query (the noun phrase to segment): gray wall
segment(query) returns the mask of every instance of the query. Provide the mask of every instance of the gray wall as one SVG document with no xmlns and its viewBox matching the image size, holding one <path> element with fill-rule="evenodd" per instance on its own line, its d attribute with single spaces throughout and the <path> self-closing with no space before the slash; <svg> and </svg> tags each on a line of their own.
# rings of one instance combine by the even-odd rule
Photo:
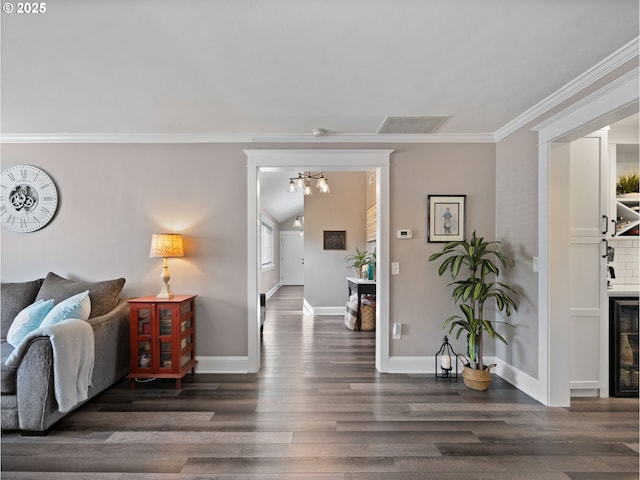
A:
<svg viewBox="0 0 640 480">
<path fill-rule="evenodd" d="M 426 260 L 431 254 L 441 250 L 443 243 L 427 243 L 427 195 L 458 194 L 467 194 L 467 237 L 475 229 L 487 238 L 493 238 L 495 227 L 495 146 L 491 144 L 431 144 L 400 148 L 391 158 L 391 218 L 390 223 L 391 237 L 390 250 L 391 262 L 400 262 L 400 276 L 391 276 L 390 291 L 390 323 L 399 322 L 403 324 L 401 340 L 391 340 L 390 351 L 391 356 L 405 356 L 432 355 L 438 350 L 445 332 L 442 327 L 443 321 L 450 315 L 458 312 L 451 297 L 450 277 L 438 277 L 438 263 Z M 412 229 L 413 239 L 396 239 L 397 229 Z M 465 349 L 463 340 L 456 342 L 452 339 L 455 351 L 463 353 Z M 491 355 L 493 350 L 491 345 L 486 345 L 485 355 Z"/>
<path fill-rule="evenodd" d="M 496 237 L 503 242 L 503 250 L 512 257 L 516 263 L 516 268 L 506 271 L 504 277 L 507 283 L 518 286 L 518 290 L 521 295 L 517 314 L 508 320 L 517 327 L 500 329 L 509 343 L 508 347 L 500 343 L 496 347 L 498 356 L 512 365 L 535 378 L 538 377 L 538 274 L 533 271 L 533 257 L 538 256 L 538 188 L 537 133 L 527 129 L 522 129 L 496 145 L 496 182 L 497 186 L 496 219 Z"/>
<path fill-rule="evenodd" d="M 305 197 L 304 274 L 305 281 L 304 290 L 305 299 L 313 308 L 345 305 L 348 299 L 346 277 L 354 274 L 353 270 L 347 269 L 344 257 L 351 253 L 355 253 L 356 246 L 361 250 L 366 249 L 365 234 L 365 211 L 366 209 L 365 172 L 325 172 L 330 181 L 331 192 L 325 195 L 316 192 L 311 196 Z M 324 230 L 346 230 L 346 250 L 323 250 Z"/>
<path fill-rule="evenodd" d="M 172 290 L 176 293 L 193 293 L 199 295 L 196 304 L 197 326 L 196 350 L 198 355 L 233 356 L 247 355 L 247 284 L 246 159 L 240 147 L 228 145 L 69 144 L 5 145 L 1 146 L 3 168 L 18 164 L 33 164 L 46 170 L 57 184 L 60 200 L 58 211 L 52 222 L 42 230 L 27 235 L 2 230 L 1 269 L 2 282 L 23 281 L 44 276 L 49 270 L 68 277 L 95 280 L 124 276 L 127 280 L 123 294 L 128 297 L 153 294 L 159 291 L 162 260 L 148 258 L 151 234 L 155 232 L 183 232 L 185 240 L 185 258 L 169 259 Z"/>
<path fill-rule="evenodd" d="M 506 346 L 499 343 L 496 348 L 496 356 L 533 377 L 538 379 L 538 352 L 540 339 L 538 337 L 538 274 L 533 271 L 532 258 L 538 255 L 538 135 L 532 128 L 557 113 L 569 108 L 577 102 L 637 67 L 639 58 L 635 57 L 602 77 L 592 84 L 510 134 L 496 143 L 496 237 L 503 241 L 507 252 L 513 255 L 517 263 L 517 267 L 507 273 L 506 280 L 515 285 L 522 294 L 520 306 L 516 316 L 512 316 L 512 323 L 516 324 L 518 328 L 505 331 L 510 345 Z"/>
<path fill-rule="evenodd" d="M 174 293 L 198 293 L 197 355 L 205 356 L 247 356 L 246 264 L 246 158 L 242 150 L 247 145 L 167 144 L 2 144 L 3 168 L 22 163 L 40 166 L 52 176 L 60 191 L 60 208 L 52 223 L 40 231 L 27 235 L 2 230 L 1 271 L 3 281 L 21 281 L 43 276 L 50 270 L 64 276 L 93 280 L 123 276 L 127 279 L 124 296 L 149 295 L 159 290 L 161 261 L 147 258 L 151 233 L 165 231 L 182 232 L 185 236 L 186 257 L 170 260 L 171 283 Z M 425 243 L 426 194 L 467 193 L 469 228 L 492 232 L 495 224 L 495 193 L 494 146 L 490 144 L 459 144 L 453 145 L 374 145 L 373 148 L 396 148 L 391 160 L 391 230 L 413 228 L 413 240 L 391 240 L 391 260 L 401 262 L 401 275 L 391 278 L 390 319 L 408 325 L 402 340 L 392 342 L 392 354 L 420 356 L 433 351 L 442 337 L 442 320 L 451 313 L 451 300 L 447 283 L 425 259 L 440 245 Z M 319 247 L 323 229 L 347 230 L 348 251 L 333 252 L 331 259 L 340 278 L 335 285 L 336 294 L 346 297 L 344 255 L 358 246 L 365 247 L 366 172 L 343 185 L 338 176 L 331 176 L 332 193 L 325 199 L 318 195 L 317 202 L 338 200 L 324 221 L 311 221 L 306 211 L 305 237 L 315 238 Z M 342 214 L 349 204 L 357 211 L 358 222 Z M 341 190 L 348 200 L 340 200 Z"/>
</svg>

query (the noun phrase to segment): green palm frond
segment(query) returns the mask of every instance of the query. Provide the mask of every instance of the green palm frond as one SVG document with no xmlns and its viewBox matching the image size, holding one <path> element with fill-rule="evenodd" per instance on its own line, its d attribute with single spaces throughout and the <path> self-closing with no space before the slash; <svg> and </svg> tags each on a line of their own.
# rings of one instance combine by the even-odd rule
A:
<svg viewBox="0 0 640 480">
<path fill-rule="evenodd" d="M 445 243 L 441 251 L 429 256 L 429 261 L 441 260 L 438 272 L 441 277 L 448 271 L 454 281 L 449 284 L 453 287 L 452 294 L 454 301 L 459 307 L 463 315 L 452 315 L 445 320 L 443 327 L 449 329 L 449 334 L 454 333 L 457 339 L 466 332 L 469 359 L 481 369 L 483 365 L 482 356 L 482 338 L 484 331 L 492 338 L 507 344 L 506 339 L 495 329 L 495 325 L 515 326 L 508 322 L 485 319 L 483 313 L 485 302 L 491 302 L 508 317 L 516 310 L 518 293 L 512 286 L 491 279 L 500 277 L 501 270 L 515 266 L 514 261 L 500 250 L 500 241 L 487 242 L 474 231 L 469 241 L 457 241 Z M 456 279 L 463 274 L 467 274 L 466 278 Z"/>
</svg>

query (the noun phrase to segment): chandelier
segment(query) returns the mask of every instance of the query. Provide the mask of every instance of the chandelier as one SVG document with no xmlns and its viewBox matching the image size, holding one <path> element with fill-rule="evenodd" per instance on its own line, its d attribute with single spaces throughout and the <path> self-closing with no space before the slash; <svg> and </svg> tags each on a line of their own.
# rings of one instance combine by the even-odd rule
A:
<svg viewBox="0 0 640 480">
<path fill-rule="evenodd" d="M 327 178 L 325 177 L 323 172 L 319 173 L 306 172 L 308 173 L 302 173 L 298 173 L 297 177 L 289 178 L 288 192 L 295 192 L 302 190 L 304 195 L 307 196 L 312 195 L 313 191 L 311 187 L 311 181 L 316 181 L 316 188 L 322 193 L 329 193 L 330 191 Z"/>
</svg>

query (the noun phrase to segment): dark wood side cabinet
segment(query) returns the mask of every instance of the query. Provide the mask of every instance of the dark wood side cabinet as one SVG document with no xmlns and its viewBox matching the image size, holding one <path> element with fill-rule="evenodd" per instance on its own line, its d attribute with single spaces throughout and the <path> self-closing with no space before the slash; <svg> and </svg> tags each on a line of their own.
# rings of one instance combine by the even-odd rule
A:
<svg viewBox="0 0 640 480">
<path fill-rule="evenodd" d="M 638 397 L 639 373 L 639 331 L 638 327 L 639 305 L 638 297 L 611 297 L 609 301 L 610 305 L 609 317 L 610 321 L 610 395 L 614 397 Z"/>
<path fill-rule="evenodd" d="M 175 378 L 177 390 L 182 388 L 182 378 L 194 368 L 197 362 L 195 358 L 195 295 L 176 295 L 169 299 L 160 299 L 154 296 L 148 296 L 130 299 L 130 373 L 128 377 L 131 388 L 135 387 L 136 379 L 165 378 Z"/>
</svg>

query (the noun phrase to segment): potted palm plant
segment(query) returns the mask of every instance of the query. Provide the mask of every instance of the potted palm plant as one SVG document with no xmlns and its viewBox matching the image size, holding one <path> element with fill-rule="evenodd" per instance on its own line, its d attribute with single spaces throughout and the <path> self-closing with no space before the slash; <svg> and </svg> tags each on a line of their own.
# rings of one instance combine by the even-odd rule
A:
<svg viewBox="0 0 640 480">
<path fill-rule="evenodd" d="M 355 268 L 356 278 L 363 278 L 363 267 L 369 265 L 369 253 L 367 250 L 361 251 L 356 247 L 356 253 L 345 256 L 345 261 L 349 268 Z"/>
<path fill-rule="evenodd" d="M 510 286 L 495 280 L 500 274 L 499 266 L 503 268 L 514 265 L 513 259 L 501 252 L 499 241 L 487 242 L 474 231 L 470 241 L 455 241 L 446 243 L 441 252 L 430 255 L 429 262 L 444 258 L 439 268 L 440 277 L 448 270 L 454 280 L 450 285 L 454 286 L 452 294 L 455 303 L 459 305 L 462 315 L 451 315 L 444 322 L 444 327 L 449 329 L 449 334 L 456 330 L 456 339 L 466 332 L 467 338 L 467 355 L 463 357 L 465 364 L 462 375 L 465 383 L 468 387 L 478 390 L 487 390 L 491 381 L 490 369 L 495 365 L 485 365 L 483 358 L 483 336 L 485 332 L 492 338 L 507 343 L 504 337 L 495 330 L 495 324 L 513 325 L 507 322 L 485 319 L 484 312 L 485 303 L 491 301 L 509 317 L 517 308 L 515 300 L 519 294 Z M 458 275 L 464 275 L 467 277 L 459 280 Z"/>
</svg>

